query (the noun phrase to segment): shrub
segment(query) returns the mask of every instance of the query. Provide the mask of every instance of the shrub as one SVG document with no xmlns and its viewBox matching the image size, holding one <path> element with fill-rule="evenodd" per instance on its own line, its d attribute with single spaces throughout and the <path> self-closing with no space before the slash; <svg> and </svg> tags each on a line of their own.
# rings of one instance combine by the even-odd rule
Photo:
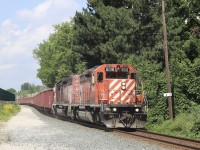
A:
<svg viewBox="0 0 200 150">
<path fill-rule="evenodd" d="M 20 111 L 20 106 L 17 104 L 1 104 L 0 107 L 0 120 L 7 120 L 12 116 L 16 114 L 16 113 Z"/>
<path fill-rule="evenodd" d="M 199 139 L 200 137 L 200 117 L 199 113 L 200 109 L 200 106 L 196 105 L 197 106 L 194 106 L 189 110 L 176 116 L 177 117 L 173 120 L 171 120 L 163 121 L 162 123 L 158 121 L 154 123 L 147 126 L 147 128 L 148 130 L 153 132 L 165 134 L 175 136 L 184 137 L 188 138 Z"/>
</svg>

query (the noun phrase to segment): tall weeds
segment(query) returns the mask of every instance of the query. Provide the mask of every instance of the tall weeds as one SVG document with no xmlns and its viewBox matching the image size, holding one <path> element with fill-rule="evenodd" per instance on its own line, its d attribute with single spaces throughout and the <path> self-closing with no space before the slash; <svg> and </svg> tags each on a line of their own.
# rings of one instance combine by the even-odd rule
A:
<svg viewBox="0 0 200 150">
<path fill-rule="evenodd" d="M 0 121 L 4 121 L 9 119 L 10 117 L 17 114 L 20 110 L 20 106 L 17 104 L 0 104 Z"/>
</svg>

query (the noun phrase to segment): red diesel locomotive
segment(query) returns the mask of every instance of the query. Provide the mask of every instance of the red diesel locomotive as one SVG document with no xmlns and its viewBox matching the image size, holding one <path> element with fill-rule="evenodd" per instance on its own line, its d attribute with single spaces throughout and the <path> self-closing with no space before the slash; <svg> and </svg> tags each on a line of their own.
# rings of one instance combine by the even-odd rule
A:
<svg viewBox="0 0 200 150">
<path fill-rule="evenodd" d="M 20 99 L 18 103 L 31 103 L 42 109 L 46 111 L 51 112 L 55 115 L 70 117 L 74 119 L 91 122 L 96 124 L 103 125 L 109 128 L 143 128 L 146 121 L 146 117 L 145 109 L 146 107 L 145 94 L 143 90 L 138 90 L 137 70 L 130 65 L 118 64 L 104 64 L 87 70 L 80 74 L 75 74 L 69 77 L 64 78 L 56 83 L 54 90 L 48 90 L 51 94 L 42 97 L 34 103 L 34 97 L 26 100 Z M 39 93 L 42 95 L 46 93 L 47 91 Z M 49 105 L 42 105 L 46 103 L 42 101 L 46 101 Z"/>
</svg>

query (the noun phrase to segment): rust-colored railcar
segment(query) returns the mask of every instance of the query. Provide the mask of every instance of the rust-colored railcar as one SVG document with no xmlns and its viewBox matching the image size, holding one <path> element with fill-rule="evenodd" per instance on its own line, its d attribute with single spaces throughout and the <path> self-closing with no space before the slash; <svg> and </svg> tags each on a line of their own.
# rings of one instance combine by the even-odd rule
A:
<svg viewBox="0 0 200 150">
<path fill-rule="evenodd" d="M 64 78 L 58 82 L 55 86 L 55 96 L 53 104 L 53 113 L 56 115 L 68 116 L 80 120 L 92 122 L 96 124 L 103 124 L 109 128 L 116 128 L 120 127 L 125 128 L 143 128 L 146 121 L 146 115 L 145 110 L 146 104 L 144 92 L 142 89 L 138 89 L 138 85 L 137 70 L 130 65 L 118 64 L 104 64 L 100 66 L 97 66 L 86 71 L 81 74 L 76 74 L 69 77 Z"/>
<path fill-rule="evenodd" d="M 44 111 L 50 113 L 52 109 L 51 110 L 52 106 L 52 105 L 54 97 L 54 93 L 53 89 L 47 89 L 49 90 L 45 90 L 37 94 L 27 98 L 21 98 L 17 100 L 19 104 L 27 104 L 33 106 L 42 111 Z"/>
</svg>

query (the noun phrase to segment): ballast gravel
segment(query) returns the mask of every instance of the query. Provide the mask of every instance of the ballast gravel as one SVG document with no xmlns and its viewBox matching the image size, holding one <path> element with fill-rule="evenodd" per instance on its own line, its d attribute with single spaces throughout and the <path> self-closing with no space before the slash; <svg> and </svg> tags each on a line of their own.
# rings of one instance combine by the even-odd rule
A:
<svg viewBox="0 0 200 150">
<path fill-rule="evenodd" d="M 27 106 L 22 106 L 21 112 L 20 112 L 2 126 L 0 128 L 0 150 L 163 150 L 165 149 L 138 140 L 130 138 L 122 137 L 111 132 L 107 132 L 100 130 L 86 127 L 76 124 L 49 117 L 42 114 L 35 109 L 31 107 Z"/>
</svg>

